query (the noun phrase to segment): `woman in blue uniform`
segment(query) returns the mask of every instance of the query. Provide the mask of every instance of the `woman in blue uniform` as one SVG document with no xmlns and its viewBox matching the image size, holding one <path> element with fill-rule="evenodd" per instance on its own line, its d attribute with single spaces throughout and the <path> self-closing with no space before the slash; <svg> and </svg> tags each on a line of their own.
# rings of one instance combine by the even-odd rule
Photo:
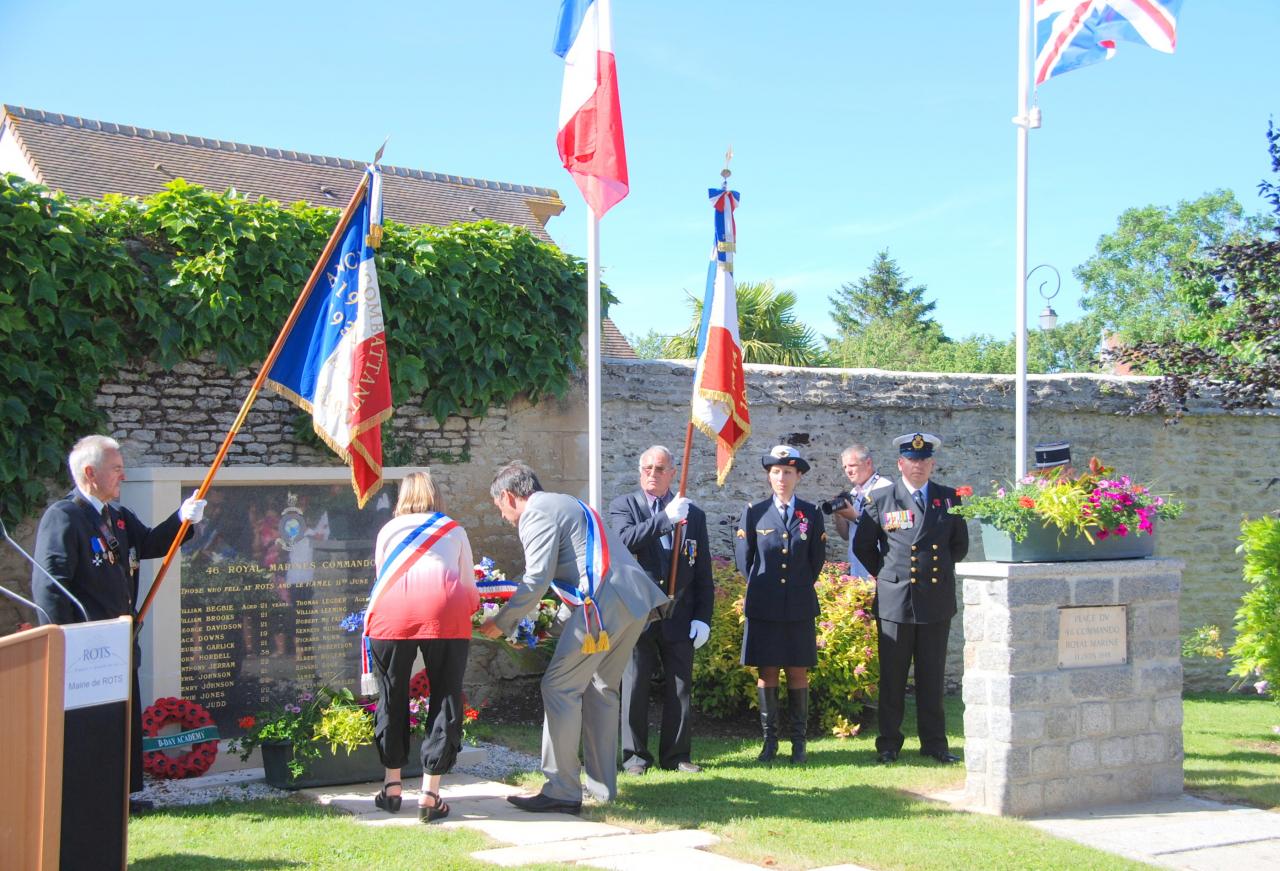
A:
<svg viewBox="0 0 1280 871">
<path fill-rule="evenodd" d="M 803 763 L 806 758 L 805 734 L 808 715 L 808 669 L 817 664 L 815 619 L 820 611 L 814 586 L 824 562 L 826 537 L 822 515 L 814 504 L 794 497 L 795 486 L 810 466 L 793 446 L 778 445 L 761 459 L 773 495 L 744 509 L 736 534 L 736 564 L 747 581 L 744 609 L 746 619 L 741 664 L 758 668 L 757 688 L 764 742 L 758 761 L 769 762 L 777 756 L 779 724 L 779 670 L 786 670 L 791 734 L 791 763 Z"/>
</svg>

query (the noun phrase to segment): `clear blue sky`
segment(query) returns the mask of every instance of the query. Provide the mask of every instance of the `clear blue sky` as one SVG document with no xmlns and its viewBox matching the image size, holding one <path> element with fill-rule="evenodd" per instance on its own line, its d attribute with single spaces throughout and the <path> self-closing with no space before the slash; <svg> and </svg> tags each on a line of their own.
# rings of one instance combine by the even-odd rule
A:
<svg viewBox="0 0 1280 871">
<path fill-rule="evenodd" d="M 615 40 L 633 192 L 601 222 L 603 276 L 622 301 L 612 314 L 625 333 L 672 332 L 689 320 L 684 290 L 701 295 L 712 230 L 705 189 L 717 184 L 726 146 L 734 146 L 733 186 L 741 191 L 737 280 L 771 279 L 799 295 L 798 314 L 820 333 L 830 332 L 828 297 L 841 283 L 859 278 L 882 247 L 938 302 L 937 315 L 950 336 L 1013 331 L 1016 62 L 1016 2 L 919 3 L 614 0 Z M 280 2 L 163 3 L 0 0 L 0 101 L 108 121 L 334 156 L 366 159 L 389 133 L 388 164 L 556 188 L 568 207 L 548 228 L 563 249 L 585 255 L 585 207 L 557 158 L 554 141 L 562 67 L 549 48 L 559 4 L 553 0 L 376 3 Z M 1116 59 L 1053 79 L 1038 92 L 1045 125 L 1031 137 L 1030 263 L 1052 262 L 1065 277 L 1055 308 L 1066 318 L 1078 313 L 1079 285 L 1070 274 L 1127 207 L 1175 202 L 1226 186 L 1252 211 L 1262 210 L 1255 184 L 1269 173 L 1264 132 L 1280 95 L 1280 0 L 1185 0 L 1174 56 L 1124 43 Z"/>
</svg>

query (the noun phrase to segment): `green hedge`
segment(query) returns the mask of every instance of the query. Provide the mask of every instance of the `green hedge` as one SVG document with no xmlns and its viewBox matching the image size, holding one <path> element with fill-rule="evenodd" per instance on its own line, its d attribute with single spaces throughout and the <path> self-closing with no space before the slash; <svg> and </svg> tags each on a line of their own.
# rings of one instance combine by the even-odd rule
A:
<svg viewBox="0 0 1280 871">
<path fill-rule="evenodd" d="M 874 584 L 864 579 L 847 576 L 848 563 L 826 563 L 816 586 L 821 612 L 817 624 L 818 665 L 809 672 L 811 707 L 822 729 L 844 737 L 855 734 L 863 705 L 876 697 L 878 679 L 876 625 L 871 614 Z M 715 605 L 709 642 L 695 654 L 693 700 L 698 709 L 713 716 L 730 717 L 756 705 L 756 670 L 739 665 L 744 625 L 743 609 L 746 581 L 727 559 L 714 559 Z"/>
<path fill-rule="evenodd" d="M 124 365 L 150 361 L 165 367 L 211 352 L 226 369 L 257 365 L 263 359 L 337 220 L 337 211 L 213 193 L 179 180 L 144 200 L 116 196 L 75 203 L 12 175 L 0 177 L 0 406 L 6 425 L 0 429 L 0 517 L 13 523 L 45 504 L 45 479 L 66 479 L 60 468 L 73 440 L 100 428 L 104 418 L 93 402 L 100 386 Z M 441 227 L 388 224 L 377 264 L 387 322 L 393 396 L 398 408 L 415 405 L 440 420 L 456 412 L 480 414 L 523 393 L 531 399 L 563 394 L 581 358 L 580 334 L 586 318 L 585 271 L 582 261 L 534 238 L 527 230 L 489 221 Z"/>
</svg>

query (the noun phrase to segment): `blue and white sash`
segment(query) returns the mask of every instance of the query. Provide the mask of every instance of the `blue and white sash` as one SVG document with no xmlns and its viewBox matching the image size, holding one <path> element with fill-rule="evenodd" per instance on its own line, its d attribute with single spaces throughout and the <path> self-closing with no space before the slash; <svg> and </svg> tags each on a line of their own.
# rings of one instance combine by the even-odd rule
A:
<svg viewBox="0 0 1280 871">
<path fill-rule="evenodd" d="M 364 674 L 370 674 L 372 660 L 369 639 L 369 616 L 381 596 L 410 568 L 431 550 L 434 544 L 460 524 L 440 512 L 432 513 L 421 525 L 410 530 L 393 546 L 384 562 L 369 596 L 369 602 L 365 612 L 362 651 L 362 669 Z"/>
<path fill-rule="evenodd" d="M 570 607 L 584 606 L 586 636 L 581 649 L 585 655 L 609 650 L 610 642 L 596 598 L 610 570 L 610 557 L 605 528 L 597 512 L 581 500 L 577 500 L 584 515 L 586 534 L 585 573 L 576 586 L 560 580 L 552 580 L 551 588 L 563 602 Z M 591 619 L 594 612 L 597 631 L 594 638 L 591 631 Z"/>
</svg>

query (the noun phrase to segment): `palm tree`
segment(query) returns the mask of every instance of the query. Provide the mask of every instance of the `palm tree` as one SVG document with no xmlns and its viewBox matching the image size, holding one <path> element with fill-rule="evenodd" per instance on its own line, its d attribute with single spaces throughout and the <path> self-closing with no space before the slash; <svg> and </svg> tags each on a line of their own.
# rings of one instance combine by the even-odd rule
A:
<svg viewBox="0 0 1280 871">
<path fill-rule="evenodd" d="M 814 332 L 796 319 L 794 312 L 797 297 L 793 291 L 778 291 L 771 279 L 760 282 L 744 282 L 736 287 L 736 296 L 740 338 L 745 362 L 802 367 L 822 366 L 826 359 Z M 666 357 L 674 359 L 693 359 L 696 355 L 696 343 L 702 315 L 703 301 L 690 293 L 689 297 L 693 313 L 692 321 L 688 330 L 667 340 L 664 350 Z"/>
</svg>

